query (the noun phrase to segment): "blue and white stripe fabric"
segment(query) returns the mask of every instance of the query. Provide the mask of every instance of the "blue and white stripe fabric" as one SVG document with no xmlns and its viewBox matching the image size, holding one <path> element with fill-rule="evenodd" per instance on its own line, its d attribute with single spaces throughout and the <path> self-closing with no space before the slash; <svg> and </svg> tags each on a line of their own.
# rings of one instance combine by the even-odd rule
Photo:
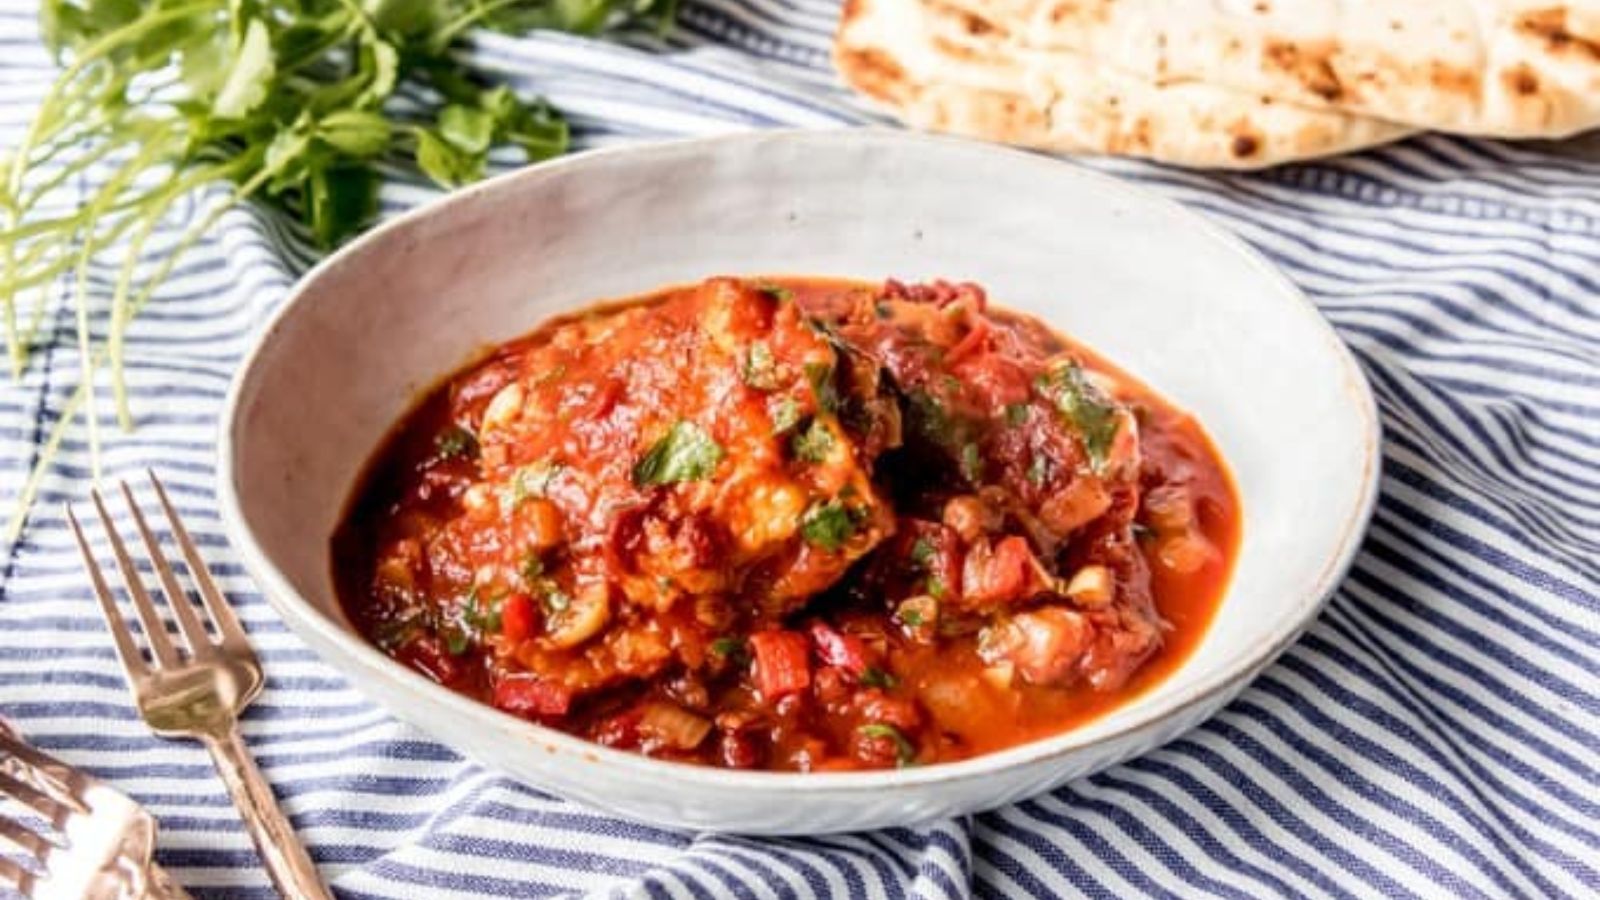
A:
<svg viewBox="0 0 1600 900">
<path fill-rule="evenodd" d="M 228 212 L 132 326 L 126 359 L 139 427 L 126 434 L 100 409 L 108 473 L 160 468 L 267 660 L 268 688 L 243 725 L 250 745 L 340 897 L 426 898 L 573 894 L 688 898 L 1060 896 L 1567 897 L 1600 896 L 1600 153 L 1428 137 L 1357 157 L 1251 175 L 1205 175 L 1126 161 L 1090 162 L 1196 207 L 1264 251 L 1313 297 L 1358 354 L 1379 397 L 1386 433 L 1382 494 L 1369 538 L 1347 581 L 1306 636 L 1221 715 L 1169 746 L 1044 797 L 974 818 L 852 836 L 763 840 L 685 833 L 629 824 L 524 788 L 464 761 L 371 705 L 287 631 L 245 578 L 224 541 L 216 512 L 213 438 L 224 391 L 244 349 L 312 256 L 289 224 L 253 208 Z M 0 549 L 0 710 L 42 746 L 126 789 L 162 819 L 161 860 L 200 897 L 271 896 L 232 808 L 200 747 L 154 739 L 135 715 L 58 509 L 83 493 L 90 465 L 82 428 L 69 432 L 19 541 Z M 585 147 L 745 128 L 848 125 L 872 118 L 835 87 L 825 56 L 836 0 L 686 0 L 672 35 L 608 43 L 556 35 L 485 39 L 465 56 L 475 65 L 556 101 Z M 0 383 L 0 502 L 9 507 L 79 379 L 73 311 L 59 302 L 47 315 L 44 343 L 21 381 Z M 34 36 L 32 3 L 0 1 L 0 139 L 11 145 L 53 73 Z M 432 191 L 398 172 L 384 199 L 390 212 L 425 200 Z M 112 260 L 92 269 L 96 336 L 103 334 Z"/>
</svg>

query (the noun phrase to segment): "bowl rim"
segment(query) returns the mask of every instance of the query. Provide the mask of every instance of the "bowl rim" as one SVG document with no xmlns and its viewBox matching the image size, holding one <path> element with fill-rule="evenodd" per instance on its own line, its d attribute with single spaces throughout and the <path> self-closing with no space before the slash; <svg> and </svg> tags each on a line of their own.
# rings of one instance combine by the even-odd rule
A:
<svg viewBox="0 0 1600 900">
<path fill-rule="evenodd" d="M 796 792 L 862 793 L 968 781 L 1113 744 L 1190 708 L 1236 691 L 1278 657 L 1314 620 L 1354 561 L 1378 497 L 1382 427 L 1371 385 L 1348 345 L 1299 287 L 1244 240 L 1188 206 L 1139 185 L 1063 159 L 972 140 L 878 127 L 768 129 L 596 148 L 506 172 L 436 198 L 379 223 L 323 259 L 301 276 L 265 323 L 232 377 L 218 426 L 217 497 L 226 534 L 258 589 L 295 633 L 361 692 L 365 678 L 408 680 L 414 690 L 491 732 L 515 727 L 528 742 L 590 762 L 613 765 L 633 775 L 690 787 Z M 840 772 L 748 771 L 664 760 L 608 747 L 503 712 L 451 690 L 398 663 L 305 600 L 257 542 L 241 506 L 235 482 L 236 453 L 232 434 L 240 417 L 242 395 L 273 336 L 319 276 L 420 219 L 518 183 L 542 180 L 613 157 L 664 155 L 705 150 L 732 142 L 877 142 L 910 146 L 950 147 L 991 156 L 1006 164 L 1065 168 L 1098 187 L 1158 207 L 1232 251 L 1263 278 L 1263 285 L 1300 306 L 1342 366 L 1342 390 L 1356 402 L 1362 425 L 1363 458 L 1358 500 L 1342 525 L 1336 548 L 1314 581 L 1280 617 L 1273 629 L 1226 665 L 1113 730 L 1082 739 L 1094 723 L 967 759 L 902 769 Z M 339 647 L 344 661 L 334 662 L 327 646 Z M 404 719 L 383 703 L 377 702 L 389 714 Z"/>
</svg>

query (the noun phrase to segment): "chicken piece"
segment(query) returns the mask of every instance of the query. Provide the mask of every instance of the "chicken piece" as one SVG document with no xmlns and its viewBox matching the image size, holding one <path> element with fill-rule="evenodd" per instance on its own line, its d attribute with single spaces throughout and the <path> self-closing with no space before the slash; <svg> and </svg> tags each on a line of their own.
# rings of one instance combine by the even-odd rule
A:
<svg viewBox="0 0 1600 900">
<path fill-rule="evenodd" d="M 896 410 L 879 388 L 878 371 L 808 319 L 781 290 L 722 277 L 652 303 L 573 318 L 507 350 L 458 383 L 451 416 L 474 431 L 481 460 L 481 482 L 468 489 L 461 517 L 447 526 L 431 550 L 435 568 L 489 596 L 517 590 L 542 601 L 544 624 L 516 658 L 582 692 L 628 677 L 647 677 L 674 661 L 693 662 L 715 630 L 690 614 L 699 598 L 721 598 L 748 627 L 777 621 L 830 585 L 892 530 L 895 519 L 870 478 L 875 456 L 898 437 Z"/>
</svg>

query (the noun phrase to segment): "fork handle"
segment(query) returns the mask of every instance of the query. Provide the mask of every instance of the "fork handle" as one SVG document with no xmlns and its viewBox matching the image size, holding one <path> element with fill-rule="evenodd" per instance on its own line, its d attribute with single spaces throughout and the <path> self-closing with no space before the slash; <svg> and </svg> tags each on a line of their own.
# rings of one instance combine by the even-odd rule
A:
<svg viewBox="0 0 1600 900">
<path fill-rule="evenodd" d="M 273 884 L 285 900 L 332 900 L 305 848 L 279 807 L 270 787 L 264 779 L 235 727 L 222 733 L 205 735 L 202 739 L 240 814 Z"/>
</svg>

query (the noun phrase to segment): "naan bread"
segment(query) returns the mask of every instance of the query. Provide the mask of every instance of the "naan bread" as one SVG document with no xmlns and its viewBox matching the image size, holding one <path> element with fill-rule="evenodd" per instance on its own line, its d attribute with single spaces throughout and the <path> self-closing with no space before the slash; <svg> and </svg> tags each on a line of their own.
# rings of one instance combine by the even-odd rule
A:
<svg viewBox="0 0 1600 900">
<path fill-rule="evenodd" d="M 1195 79 L 1314 107 L 1338 109 L 1429 129 L 1501 137 L 1562 137 L 1600 125 L 1600 0 L 951 0 L 963 10 L 1012 26 L 1022 44 L 1041 49 L 1074 51 L 1146 79 Z"/>
<path fill-rule="evenodd" d="M 850 85 L 882 103 L 911 126 L 1055 151 L 1134 155 L 1189 167 L 1252 168 L 1352 150 L 1397 139 L 1408 130 L 1372 119 L 1307 108 L 1192 81 L 1159 83 L 1120 72 L 1075 52 L 1035 52 L 1018 47 L 1001 26 L 938 0 L 847 0 L 834 47 L 835 64 Z"/>
</svg>

